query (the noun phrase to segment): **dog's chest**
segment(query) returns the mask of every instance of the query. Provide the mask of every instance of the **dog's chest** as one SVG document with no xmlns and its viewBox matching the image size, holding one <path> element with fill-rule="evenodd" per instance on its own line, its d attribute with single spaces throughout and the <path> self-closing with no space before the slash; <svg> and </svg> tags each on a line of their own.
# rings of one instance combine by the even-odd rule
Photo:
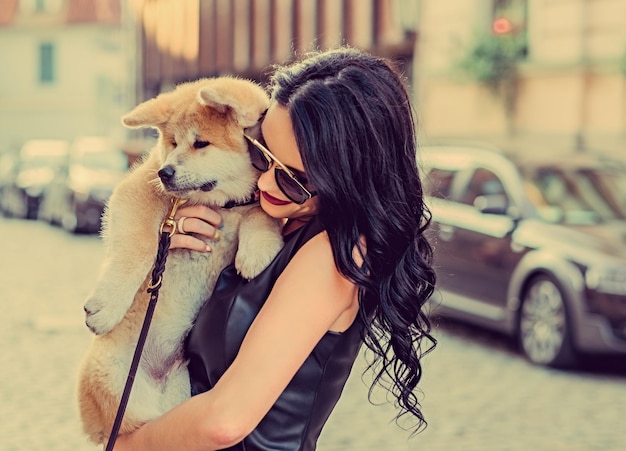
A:
<svg viewBox="0 0 626 451">
<path fill-rule="evenodd" d="M 212 292 L 219 275 L 224 268 L 234 262 L 238 244 L 238 231 L 241 215 L 223 215 L 224 225 L 220 232 L 219 240 L 211 240 L 205 237 L 204 241 L 212 248 L 211 252 L 202 252 L 185 249 L 174 249 L 170 251 L 166 264 L 159 304 L 160 315 L 169 322 L 180 321 L 182 329 L 188 327 L 202 305 L 208 298 Z"/>
</svg>

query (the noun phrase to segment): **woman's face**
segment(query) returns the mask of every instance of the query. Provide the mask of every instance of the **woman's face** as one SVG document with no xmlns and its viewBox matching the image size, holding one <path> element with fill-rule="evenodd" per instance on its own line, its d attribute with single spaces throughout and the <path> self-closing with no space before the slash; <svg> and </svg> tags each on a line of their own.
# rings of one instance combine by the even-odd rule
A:
<svg viewBox="0 0 626 451">
<path fill-rule="evenodd" d="M 262 124 L 262 134 L 268 149 L 277 159 L 291 170 L 301 182 L 306 182 L 307 187 L 314 184 L 306 177 L 302 160 L 297 145 L 288 111 L 277 103 L 273 102 L 267 112 Z M 274 173 L 275 169 L 274 163 L 268 171 L 262 174 L 258 182 L 258 187 L 260 191 L 260 203 L 265 212 L 274 218 L 305 219 L 317 213 L 317 197 L 313 197 L 300 205 L 289 200 L 277 185 Z"/>
</svg>

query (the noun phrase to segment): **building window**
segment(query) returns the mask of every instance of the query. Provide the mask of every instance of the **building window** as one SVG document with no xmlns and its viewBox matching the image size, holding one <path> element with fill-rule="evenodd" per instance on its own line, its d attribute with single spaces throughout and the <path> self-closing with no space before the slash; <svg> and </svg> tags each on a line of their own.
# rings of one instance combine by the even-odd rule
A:
<svg viewBox="0 0 626 451">
<path fill-rule="evenodd" d="M 64 9 L 68 0 L 13 0 L 13 2 L 18 4 L 20 12 L 26 15 L 44 15 L 61 13 Z M 82 0 L 78 3 L 85 3 L 86 0 Z M 97 3 L 93 0 L 87 3 Z M 104 0 L 96 0 L 99 2 Z M 4 2 L 0 2 L 0 4 Z"/>
<path fill-rule="evenodd" d="M 48 42 L 40 44 L 39 51 L 40 68 L 39 73 L 39 79 L 42 84 L 48 84 L 54 82 L 55 78 L 55 67 L 54 63 L 55 57 L 54 51 L 55 49 L 53 44 Z"/>
</svg>

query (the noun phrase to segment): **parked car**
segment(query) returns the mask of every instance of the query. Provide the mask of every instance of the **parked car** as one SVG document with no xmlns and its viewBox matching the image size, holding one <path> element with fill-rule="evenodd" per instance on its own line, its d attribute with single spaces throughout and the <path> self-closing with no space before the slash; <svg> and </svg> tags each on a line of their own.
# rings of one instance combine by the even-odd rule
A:
<svg viewBox="0 0 626 451">
<path fill-rule="evenodd" d="M 533 363 L 549 366 L 573 366 L 582 354 L 611 354 L 626 355 L 626 164 L 593 154 L 577 154 L 554 157 L 513 157 L 495 149 L 465 146 L 426 146 L 422 150 L 428 204 L 433 214 L 433 236 L 435 262 L 441 301 L 435 310 L 436 314 L 492 329 L 516 337 L 525 356 Z"/>
<path fill-rule="evenodd" d="M 105 137 L 81 137 L 72 142 L 67 170 L 59 174 L 46 190 L 39 214 L 40 219 L 56 225 L 60 225 L 70 233 L 97 233 L 101 227 L 101 218 L 105 205 L 113 190 L 128 170 L 128 159 L 119 146 L 113 141 Z"/>
<path fill-rule="evenodd" d="M 5 215 L 24 219 L 36 219 L 43 194 L 47 187 L 67 163 L 68 155 L 68 141 L 52 139 L 50 140 L 30 140 L 24 143 L 20 149 L 14 172 L 14 176 L 7 185 L 3 187 L 0 200 L 1 208 Z"/>
<path fill-rule="evenodd" d="M 2 206 L 2 199 L 4 190 L 8 187 L 12 185 L 16 175 L 17 169 L 17 156 L 15 152 L 7 151 L 0 153 L 0 213 L 4 214 L 4 210 Z"/>
</svg>

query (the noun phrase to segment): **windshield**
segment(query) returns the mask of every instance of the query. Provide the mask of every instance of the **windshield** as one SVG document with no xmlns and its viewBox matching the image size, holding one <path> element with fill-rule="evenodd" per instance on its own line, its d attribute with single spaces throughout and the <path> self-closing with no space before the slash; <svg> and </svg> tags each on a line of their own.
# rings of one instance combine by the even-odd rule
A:
<svg viewBox="0 0 626 451">
<path fill-rule="evenodd" d="M 526 189 L 529 199 L 536 209 L 539 216 L 545 221 L 572 224 L 591 224 L 609 221 L 626 219 L 626 169 L 619 167 L 584 167 L 563 168 L 555 167 L 546 167 L 527 170 L 525 174 Z"/>
<path fill-rule="evenodd" d="M 105 170 L 117 172 L 123 172 L 127 170 L 128 166 L 128 161 L 126 155 L 120 151 L 97 151 L 93 152 L 85 152 L 81 157 L 79 163 L 83 166 L 97 170 Z"/>
<path fill-rule="evenodd" d="M 24 160 L 22 162 L 21 166 L 22 170 L 27 170 L 43 168 L 49 168 L 54 170 L 60 168 L 66 161 L 66 156 L 50 155 L 41 155 Z"/>
</svg>

